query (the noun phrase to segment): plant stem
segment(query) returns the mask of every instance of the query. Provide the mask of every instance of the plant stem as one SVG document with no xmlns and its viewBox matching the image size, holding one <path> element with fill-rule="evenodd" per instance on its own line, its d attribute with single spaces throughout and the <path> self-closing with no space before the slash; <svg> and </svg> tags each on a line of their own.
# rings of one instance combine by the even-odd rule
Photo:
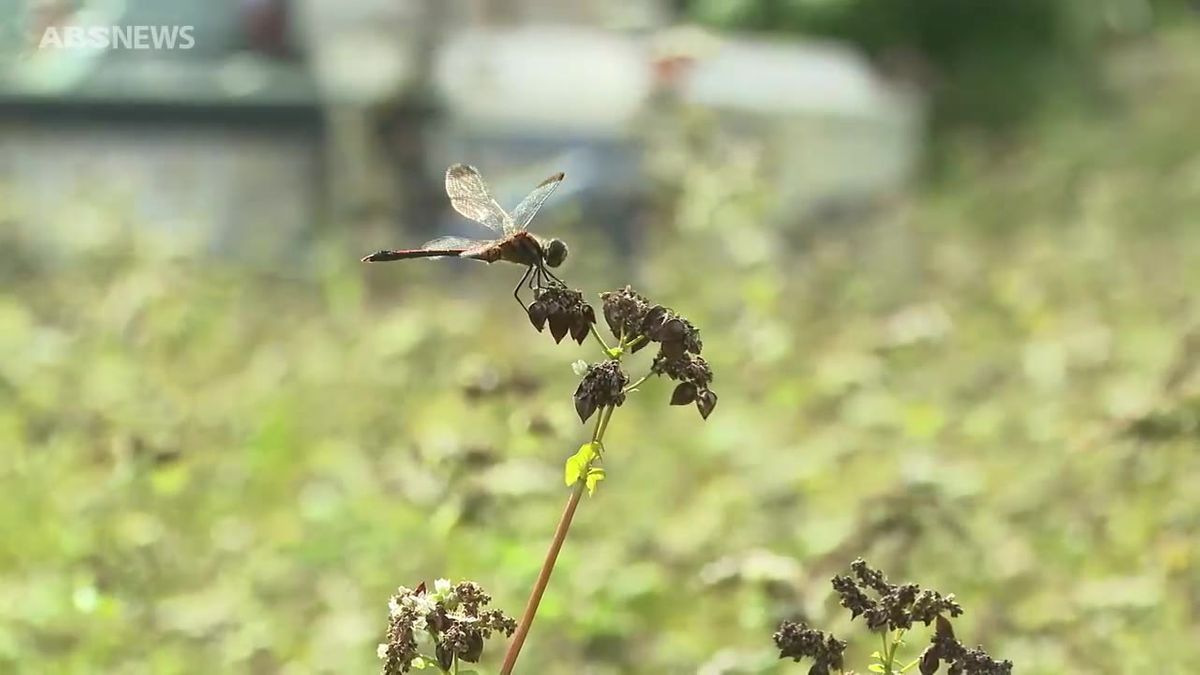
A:
<svg viewBox="0 0 1200 675">
<path fill-rule="evenodd" d="M 589 330 L 591 334 L 599 343 L 604 351 L 606 358 L 611 358 L 611 350 L 604 339 L 596 329 L 594 324 L 589 326 Z"/>
<path fill-rule="evenodd" d="M 609 421 L 616 406 L 608 406 L 601 411 L 602 419 L 593 438 L 593 442 L 601 443 Z"/>
<path fill-rule="evenodd" d="M 575 512 L 586 485 L 586 469 L 574 486 L 554 534 L 552 541 L 533 589 L 517 628 L 506 652 L 500 675 L 510 675 L 535 617 L 538 606 L 547 586 L 558 556 L 569 530 Z M 592 443 L 601 443 L 609 421 L 614 410 L 615 406 L 607 406 L 600 411 L 592 437 Z"/>
<path fill-rule="evenodd" d="M 596 443 L 600 439 L 602 432 L 601 428 L 604 421 L 605 415 L 607 408 L 603 408 L 596 418 L 596 422 L 591 440 L 592 443 Z"/>
<path fill-rule="evenodd" d="M 625 345 L 625 348 L 632 349 L 640 345 L 648 339 L 647 335 L 642 335 L 635 338 Z"/>
<path fill-rule="evenodd" d="M 626 393 L 634 389 L 645 381 L 650 377 L 650 374 L 648 373 L 637 380 L 623 389 L 623 392 Z"/>
<path fill-rule="evenodd" d="M 895 658 L 903 636 L 905 632 L 904 630 L 898 630 L 893 633 L 882 633 L 881 637 L 884 646 L 883 657 L 885 672 L 888 675 L 895 675 L 896 671 L 894 670 Z M 892 639 L 889 644 L 888 638 L 890 634 Z"/>
<path fill-rule="evenodd" d="M 520 621 L 507 650 L 500 673 L 502 675 L 511 675 L 520 651 L 527 636 L 541 599 L 547 586 L 559 553 L 567 535 L 571 523 L 585 486 L 585 481 L 579 480 L 574 486 L 554 534 L 551 544 Z"/>
</svg>

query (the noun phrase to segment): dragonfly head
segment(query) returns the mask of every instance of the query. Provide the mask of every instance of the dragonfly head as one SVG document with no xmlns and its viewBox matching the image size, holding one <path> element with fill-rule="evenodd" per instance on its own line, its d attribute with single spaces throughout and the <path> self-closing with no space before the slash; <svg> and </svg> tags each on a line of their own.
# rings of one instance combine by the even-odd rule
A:
<svg viewBox="0 0 1200 675">
<path fill-rule="evenodd" d="M 555 238 L 549 240 L 544 247 L 544 260 L 547 266 L 555 268 L 559 267 L 567 257 L 568 249 L 565 243 L 559 239 Z"/>
</svg>

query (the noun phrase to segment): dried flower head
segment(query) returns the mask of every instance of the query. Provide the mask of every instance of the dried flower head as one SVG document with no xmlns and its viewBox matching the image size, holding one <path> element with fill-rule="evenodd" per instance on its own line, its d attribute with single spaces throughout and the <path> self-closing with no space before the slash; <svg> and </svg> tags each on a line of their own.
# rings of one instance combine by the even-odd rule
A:
<svg viewBox="0 0 1200 675">
<path fill-rule="evenodd" d="M 528 308 L 528 315 L 531 322 L 540 333 L 549 322 L 550 331 L 556 342 L 560 342 L 568 334 L 581 345 L 596 320 L 594 310 L 584 300 L 581 291 L 569 289 L 557 281 L 550 284 L 535 290 L 534 301 Z"/>
<path fill-rule="evenodd" d="M 581 421 L 586 422 L 596 410 L 609 406 L 619 406 L 625 401 L 626 395 L 624 389 L 629 382 L 629 378 L 621 368 L 619 361 L 613 360 L 606 360 L 590 366 L 581 381 L 574 395 L 575 406 Z"/>
<path fill-rule="evenodd" d="M 780 659 L 791 658 L 797 662 L 804 658 L 810 658 L 815 661 L 809 672 L 813 675 L 826 675 L 832 670 L 842 671 L 843 667 L 843 653 L 847 646 L 846 642 L 837 639 L 818 630 L 807 627 L 804 623 L 790 622 L 783 622 L 774 635 L 774 642 L 780 650 Z"/>
<path fill-rule="evenodd" d="M 952 675 L 1011 675 L 1013 665 L 1011 661 L 996 661 L 981 648 L 969 649 L 955 638 L 951 624 L 945 617 L 938 616 L 936 629 L 929 645 L 922 654 L 919 664 L 919 671 L 924 675 L 932 675 L 938 671 L 940 664 L 944 662 L 948 667 L 948 672 Z"/>
<path fill-rule="evenodd" d="M 860 558 L 851 563 L 851 575 L 839 575 L 832 578 L 832 585 L 843 607 L 851 611 L 852 619 L 862 616 L 871 630 L 877 631 L 909 629 L 914 623 L 935 624 L 935 629 L 929 645 L 915 662 L 904 669 L 917 665 L 921 675 L 934 675 L 943 663 L 948 666 L 947 675 L 1011 675 L 1012 662 L 994 660 L 980 647 L 969 649 L 955 638 L 950 618 L 960 616 L 963 611 L 952 595 L 943 595 L 934 590 L 921 588 L 915 583 L 892 584 L 879 569 L 873 568 Z M 846 644 L 804 625 L 784 622 L 774 636 L 775 642 L 781 651 L 780 658 L 813 658 L 815 662 L 809 674 L 827 675 L 831 669 L 842 669 L 841 655 Z M 882 666 L 871 666 L 882 673 Z"/>
<path fill-rule="evenodd" d="M 661 352 L 669 358 L 676 358 L 687 352 L 699 354 L 702 348 L 699 332 L 689 321 L 665 306 L 654 304 L 627 285 L 626 288 L 601 294 L 605 319 L 613 335 L 631 341 L 640 337 L 644 339 L 633 344 L 631 351 L 636 352 L 650 342 L 660 343 Z"/>
<path fill-rule="evenodd" d="M 615 336 L 631 339 L 645 334 L 644 325 L 648 312 L 653 308 L 652 303 L 628 286 L 616 291 L 601 293 L 603 313 L 611 333 Z M 647 343 L 643 342 L 631 351 L 636 351 Z"/>
<path fill-rule="evenodd" d="M 708 388 L 714 378 L 712 371 L 705 358 L 685 352 L 674 358 L 668 357 L 663 349 L 655 358 L 650 371 L 658 375 L 664 375 L 679 382 L 672 394 L 671 405 L 686 405 L 694 402 L 703 418 L 707 419 L 715 407 L 717 400 L 717 395 Z"/>
<path fill-rule="evenodd" d="M 409 672 L 413 662 L 419 655 L 418 639 L 428 638 L 434 643 L 434 653 L 442 669 L 449 670 L 455 659 L 477 663 L 482 653 L 484 643 L 495 631 L 510 635 L 515 631 L 516 621 L 499 610 L 483 610 L 492 600 L 479 585 L 467 580 L 453 586 L 446 580 L 438 580 L 432 593 L 422 584 L 415 589 L 401 587 L 389 601 L 389 623 L 386 642 L 379 645 L 376 653 L 383 662 L 382 675 L 393 675 Z"/>
<path fill-rule="evenodd" d="M 670 359 L 679 358 L 686 354 L 700 354 L 703 346 L 699 336 L 699 330 L 692 325 L 690 321 L 676 314 L 670 309 L 658 306 L 647 313 L 643 323 L 644 334 L 651 340 L 660 344 L 660 355 Z"/>
<path fill-rule="evenodd" d="M 928 625 L 941 615 L 960 616 L 963 610 L 952 595 L 944 596 L 933 590 L 923 590 L 916 584 L 895 585 L 890 583 L 882 572 L 871 567 L 861 558 L 850 564 L 854 576 L 835 576 L 831 583 L 843 606 L 851 611 L 852 619 L 862 615 L 871 630 L 880 631 L 887 629 L 908 629 L 916 622 Z M 868 589 L 879 596 L 877 600 L 867 596 Z"/>
</svg>

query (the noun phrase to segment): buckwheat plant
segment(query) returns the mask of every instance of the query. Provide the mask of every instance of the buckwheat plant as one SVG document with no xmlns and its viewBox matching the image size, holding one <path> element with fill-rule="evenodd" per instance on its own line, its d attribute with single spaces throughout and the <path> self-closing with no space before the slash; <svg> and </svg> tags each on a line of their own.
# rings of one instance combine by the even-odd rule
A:
<svg viewBox="0 0 1200 675">
<path fill-rule="evenodd" d="M 850 564 L 852 575 L 836 575 L 831 582 L 842 606 L 850 611 L 852 619 L 862 617 L 869 630 L 880 635 L 882 649 L 871 654 L 874 661 L 867 667 L 870 672 L 891 675 L 909 672 L 916 667 L 921 675 L 933 675 L 945 664 L 948 675 L 1011 675 L 1012 662 L 994 660 L 980 647 L 968 649 L 955 637 L 950 619 L 960 616 L 964 612 L 952 594 L 944 596 L 935 590 L 923 589 L 915 583 L 891 584 L 882 572 L 871 567 L 860 558 Z M 775 644 L 780 650 L 780 659 L 812 660 L 809 675 L 828 675 L 833 672 L 844 673 L 843 653 L 848 644 L 800 622 L 783 622 L 774 635 Z M 928 645 L 919 656 L 902 665 L 898 653 L 905 644 L 905 635 L 917 623 L 935 626 Z"/>
<path fill-rule="evenodd" d="M 565 483 L 572 489 L 526 607 L 508 649 L 501 671 L 502 675 L 511 673 L 529 630 L 584 490 L 591 496 L 607 473 L 602 466 L 605 448 L 603 439 L 614 411 L 651 376 L 665 376 L 677 383 L 669 401 L 670 405 L 694 405 L 705 420 L 717 405 L 717 395 L 710 389 L 714 373 L 700 353 L 703 347 L 697 327 L 671 309 L 652 302 L 629 287 L 600 294 L 602 313 L 614 342 L 606 341 L 596 328 L 596 315 L 579 290 L 570 289 L 554 279 L 537 291 L 528 309 L 529 320 L 540 333 L 548 326 L 556 343 L 568 335 L 581 345 L 591 334 L 600 348 L 602 359 L 591 364 L 577 360 L 574 371 L 581 378 L 573 397 L 575 409 L 582 423 L 595 418 L 591 436 L 565 463 Z M 625 369 L 627 359 L 652 344 L 659 348 L 643 375 L 632 381 Z"/>
<path fill-rule="evenodd" d="M 458 669 L 460 662 L 477 663 L 481 657 L 485 642 L 496 632 L 512 635 L 517 622 L 499 610 L 485 610 L 491 599 L 478 584 L 466 580 L 454 585 L 447 579 L 437 579 L 430 593 L 423 582 L 414 589 L 400 587 L 388 602 L 389 622 L 385 642 L 378 645 L 377 653 L 382 662 L 382 675 L 397 675 L 414 670 L 436 669 L 443 673 L 465 674 Z"/>
</svg>

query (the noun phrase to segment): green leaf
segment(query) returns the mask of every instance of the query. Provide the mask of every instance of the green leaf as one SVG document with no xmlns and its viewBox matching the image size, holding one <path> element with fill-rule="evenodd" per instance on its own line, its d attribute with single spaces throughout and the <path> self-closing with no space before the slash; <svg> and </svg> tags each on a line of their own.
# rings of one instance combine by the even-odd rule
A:
<svg viewBox="0 0 1200 675">
<path fill-rule="evenodd" d="M 566 485 L 572 486 L 584 476 L 590 464 L 598 455 L 599 444 L 590 442 L 580 446 L 579 450 L 566 461 L 564 469 L 564 477 Z"/>
<path fill-rule="evenodd" d="M 870 656 L 871 658 L 878 659 L 882 660 L 882 655 L 879 651 L 875 650 L 877 651 L 872 652 Z"/>
<path fill-rule="evenodd" d="M 871 664 L 868 668 L 871 672 L 884 673 L 886 669 L 882 665 L 878 664 Z"/>
<path fill-rule="evenodd" d="M 593 495 L 598 483 L 604 480 L 606 476 L 606 472 L 604 468 L 594 467 L 589 470 L 586 477 L 586 486 L 589 496 Z"/>
<path fill-rule="evenodd" d="M 579 479 L 582 473 L 582 468 L 577 455 L 573 455 L 566 460 L 564 471 L 564 479 L 567 486 L 573 486 Z"/>
</svg>

